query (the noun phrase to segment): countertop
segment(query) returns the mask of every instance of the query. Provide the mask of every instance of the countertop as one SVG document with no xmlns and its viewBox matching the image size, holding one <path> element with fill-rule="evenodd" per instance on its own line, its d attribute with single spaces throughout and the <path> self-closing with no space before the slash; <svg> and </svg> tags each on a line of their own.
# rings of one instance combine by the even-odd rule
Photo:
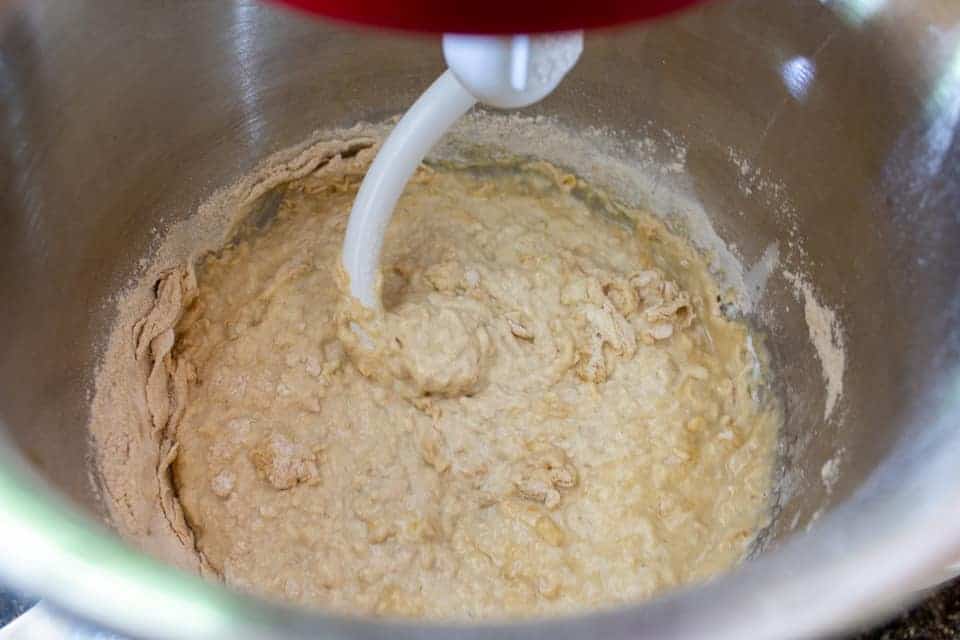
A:
<svg viewBox="0 0 960 640">
<path fill-rule="evenodd" d="M 889 622 L 855 637 L 858 640 L 903 640 L 912 639 L 935 640 L 960 640 L 960 577 L 939 588 L 919 604 L 901 614 Z"/>
</svg>

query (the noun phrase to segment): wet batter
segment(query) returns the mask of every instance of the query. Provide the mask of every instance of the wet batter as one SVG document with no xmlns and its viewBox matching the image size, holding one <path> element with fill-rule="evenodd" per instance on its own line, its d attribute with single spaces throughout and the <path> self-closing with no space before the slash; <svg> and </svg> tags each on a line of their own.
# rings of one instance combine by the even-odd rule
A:
<svg viewBox="0 0 960 640">
<path fill-rule="evenodd" d="M 337 158 L 288 186 L 275 220 L 193 265 L 166 272 L 157 284 L 155 306 L 134 329 L 137 357 L 147 372 L 145 403 L 161 449 L 157 469 L 172 478 L 159 497 L 182 542 L 206 570 L 240 589 L 348 613 L 468 619 L 566 612 L 643 599 L 678 584 L 705 579 L 738 563 L 769 517 L 778 421 L 776 412 L 756 400 L 763 381 L 747 327 L 721 315 L 717 287 L 700 255 L 648 214 L 613 207 L 598 216 L 604 197 L 552 166 L 421 169 L 401 199 L 386 239 L 382 288 L 385 312 L 369 314 L 347 296 L 338 253 L 364 163 Z"/>
</svg>

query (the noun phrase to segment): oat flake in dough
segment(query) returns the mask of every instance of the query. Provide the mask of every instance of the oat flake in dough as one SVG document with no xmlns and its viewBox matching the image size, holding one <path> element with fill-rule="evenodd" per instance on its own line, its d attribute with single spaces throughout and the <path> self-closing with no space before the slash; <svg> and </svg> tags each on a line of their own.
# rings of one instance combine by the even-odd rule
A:
<svg viewBox="0 0 960 640">
<path fill-rule="evenodd" d="M 755 367 L 745 326 L 721 317 L 716 288 L 701 257 L 647 214 L 631 212 L 636 230 L 592 214 L 578 196 L 585 186 L 547 164 L 534 164 L 513 172 L 422 168 L 403 195 L 386 239 L 382 288 L 386 312 L 372 316 L 346 299 L 337 256 L 362 166 L 333 163 L 289 184 L 277 218 L 262 232 L 250 233 L 195 265 L 169 271 L 158 282 L 156 305 L 136 328 L 140 356 L 150 362 L 145 398 L 162 444 L 160 471 L 173 470 L 165 511 L 187 547 L 195 545 L 202 566 L 237 588 L 347 613 L 469 619 L 566 612 L 646 598 L 674 585 L 706 579 L 738 562 L 768 517 L 778 417 L 751 398 Z M 349 323 L 359 321 L 373 340 L 373 349 L 357 344 Z"/>
</svg>

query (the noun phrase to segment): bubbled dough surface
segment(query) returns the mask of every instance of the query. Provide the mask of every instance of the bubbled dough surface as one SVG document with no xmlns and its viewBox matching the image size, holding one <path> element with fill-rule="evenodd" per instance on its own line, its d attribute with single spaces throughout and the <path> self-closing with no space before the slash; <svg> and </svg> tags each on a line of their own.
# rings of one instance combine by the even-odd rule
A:
<svg viewBox="0 0 960 640">
<path fill-rule="evenodd" d="M 383 290 L 386 312 L 371 316 L 345 301 L 337 257 L 361 168 L 336 162 L 290 186 L 273 224 L 210 256 L 196 268 L 171 271 L 161 282 L 177 290 L 176 342 L 164 361 L 174 384 L 186 389 L 168 421 L 173 483 L 202 562 L 234 587 L 348 613 L 467 619 L 565 612 L 646 598 L 674 585 L 706 578 L 737 563 L 768 516 L 778 419 L 750 399 L 756 373 L 745 326 L 723 319 L 716 305 L 717 291 L 700 256 L 647 215 L 635 211 L 636 232 L 590 213 L 576 193 L 584 185 L 544 164 L 509 175 L 421 169 L 400 203 L 385 244 Z M 358 345 L 350 322 L 362 324 L 374 347 Z"/>
</svg>

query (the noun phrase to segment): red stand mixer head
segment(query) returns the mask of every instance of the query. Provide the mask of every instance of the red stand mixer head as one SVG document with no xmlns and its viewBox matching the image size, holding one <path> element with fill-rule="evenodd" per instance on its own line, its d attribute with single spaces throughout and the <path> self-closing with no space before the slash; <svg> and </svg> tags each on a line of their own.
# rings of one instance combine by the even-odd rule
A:
<svg viewBox="0 0 960 640">
<path fill-rule="evenodd" d="M 466 3 L 448 0 L 273 0 L 278 2 L 333 19 L 379 27 L 411 31 L 440 33 L 495 34 L 537 33 L 606 27 L 649 19 L 691 6 L 705 0 L 592 0 L 588 2 L 560 2 L 544 0 L 482 0 Z"/>
</svg>

